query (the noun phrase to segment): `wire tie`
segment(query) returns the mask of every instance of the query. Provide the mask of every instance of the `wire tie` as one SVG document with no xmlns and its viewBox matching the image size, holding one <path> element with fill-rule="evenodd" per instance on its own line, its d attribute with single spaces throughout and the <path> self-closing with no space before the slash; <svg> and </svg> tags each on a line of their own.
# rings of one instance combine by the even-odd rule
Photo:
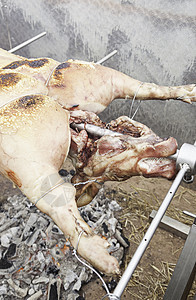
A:
<svg viewBox="0 0 196 300">
<path fill-rule="evenodd" d="M 137 95 L 141 87 L 144 83 L 142 82 L 139 86 L 134 95 L 131 105 L 130 109 L 129 114 L 128 116 L 132 119 L 133 119 L 137 112 L 141 104 L 141 100 L 140 99 L 139 104 L 137 108 L 132 117 L 130 117 L 130 116 L 132 112 L 133 106 Z"/>
<path fill-rule="evenodd" d="M 78 247 L 80 240 L 81 237 L 84 232 L 84 228 L 80 233 L 78 237 L 78 239 L 75 249 L 74 249 L 77 254 Z"/>
<path fill-rule="evenodd" d="M 35 201 L 34 205 L 36 205 L 38 202 L 39 201 L 50 192 L 57 188 L 58 187 L 64 184 L 65 183 L 64 179 L 63 182 L 61 182 L 55 185 L 47 191 L 42 195 L 39 197 L 41 198 L 39 198 Z"/>
</svg>

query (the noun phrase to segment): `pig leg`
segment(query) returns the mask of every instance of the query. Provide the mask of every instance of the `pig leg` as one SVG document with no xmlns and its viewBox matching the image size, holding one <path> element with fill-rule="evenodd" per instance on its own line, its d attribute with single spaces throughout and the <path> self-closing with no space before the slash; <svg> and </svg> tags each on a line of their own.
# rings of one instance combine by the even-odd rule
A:
<svg viewBox="0 0 196 300">
<path fill-rule="evenodd" d="M 142 82 L 133 78 L 113 69 L 96 64 L 79 61 L 74 61 L 70 60 L 58 65 L 51 75 L 48 84 L 48 94 L 61 104 L 65 109 L 79 109 L 99 113 L 105 109 L 115 98 L 133 98 L 136 93 L 137 95 L 137 99 L 145 100 L 150 99 L 159 99 L 163 100 L 168 99 L 178 99 L 187 102 L 196 101 L 196 88 L 195 84 L 176 86 L 160 86 L 153 83 L 148 83 Z"/>
<path fill-rule="evenodd" d="M 78 253 L 94 266 L 104 273 L 118 273 L 118 261 L 107 252 L 108 242 L 95 235 L 79 214 L 75 200 L 75 189 L 71 184 L 65 183 L 58 185 L 62 180 L 58 172 L 68 154 L 70 143 L 69 113 L 61 108 L 60 105 L 46 96 L 36 95 L 21 97 L 0 110 L 0 170 L 2 174 L 13 181 L 29 199 L 33 203 L 43 212 L 49 215 L 69 239 L 73 246 L 76 247 L 81 231 L 82 233 L 78 247 Z M 55 188 L 51 190 L 51 187 Z"/>
<path fill-rule="evenodd" d="M 63 185 L 55 189 L 37 202 L 36 206 L 43 212 L 49 215 L 58 226 L 69 239 L 75 249 L 78 243 L 78 253 L 89 262 L 96 268 L 103 272 L 107 274 L 114 274 L 119 272 L 118 264 L 115 258 L 109 255 L 107 251 L 107 247 L 109 247 L 109 243 L 105 240 L 98 236 L 94 234 L 88 225 L 84 221 L 81 217 L 79 213 L 76 205 L 75 196 L 75 189 L 72 185 L 68 183 L 64 183 Z M 56 172 L 56 178 L 58 181 L 62 181 L 58 174 Z M 82 234 L 79 240 L 79 236 L 82 232 Z"/>
</svg>

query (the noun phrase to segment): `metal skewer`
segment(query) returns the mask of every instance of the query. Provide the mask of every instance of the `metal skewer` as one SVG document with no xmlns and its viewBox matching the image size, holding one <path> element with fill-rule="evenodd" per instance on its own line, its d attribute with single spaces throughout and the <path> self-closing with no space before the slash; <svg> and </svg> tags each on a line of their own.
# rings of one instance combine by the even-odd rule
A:
<svg viewBox="0 0 196 300">
<path fill-rule="evenodd" d="M 95 63 L 97 64 L 101 64 L 113 56 L 117 53 L 117 50 L 115 50 L 113 51 Z"/>
<path fill-rule="evenodd" d="M 155 232 L 170 203 L 182 179 L 185 174 L 189 169 L 189 167 L 186 163 L 182 165 L 181 169 L 178 173 L 171 187 L 161 205 L 156 215 L 148 229 L 141 242 L 128 266 L 120 280 L 118 284 L 113 293 L 115 297 L 119 297 L 119 300 L 123 292 L 139 262 L 145 251 Z M 117 298 L 112 298 L 113 296 L 110 298 L 112 300 Z"/>
<path fill-rule="evenodd" d="M 194 214 L 185 210 L 184 209 L 183 213 L 191 217 L 196 219 L 196 214 Z"/>
<path fill-rule="evenodd" d="M 12 53 L 26 46 L 40 38 L 46 35 L 46 32 L 43 32 L 30 39 L 24 42 L 9 50 L 7 51 L 11 53 Z"/>
<path fill-rule="evenodd" d="M 71 128 L 76 129 L 82 130 L 84 129 L 89 133 L 93 135 L 101 137 L 105 135 L 117 136 L 122 135 L 121 133 L 113 131 L 108 129 L 102 128 L 98 126 L 90 124 L 78 123 L 80 124 L 72 123 L 70 125 Z"/>
</svg>

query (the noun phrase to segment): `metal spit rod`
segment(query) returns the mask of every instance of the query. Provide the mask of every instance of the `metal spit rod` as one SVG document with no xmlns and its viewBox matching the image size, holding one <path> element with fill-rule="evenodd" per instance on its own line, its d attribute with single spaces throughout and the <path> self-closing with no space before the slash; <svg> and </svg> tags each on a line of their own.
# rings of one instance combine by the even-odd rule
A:
<svg viewBox="0 0 196 300">
<path fill-rule="evenodd" d="M 26 46 L 40 38 L 44 36 L 45 34 L 46 36 L 46 32 L 43 32 L 30 39 L 24 42 L 9 50 L 7 51 L 11 53 L 15 52 L 20 49 Z"/>
<path fill-rule="evenodd" d="M 80 124 L 72 123 L 70 125 L 71 128 L 76 129 L 76 128 L 80 130 L 84 130 L 84 129 L 89 133 L 96 136 L 101 137 L 105 135 L 116 136 L 122 135 L 121 133 L 113 131 L 108 129 L 102 128 L 98 126 L 90 124 L 78 123 Z"/>
<path fill-rule="evenodd" d="M 113 293 L 113 294 L 110 299 L 112 300 L 117 298 L 118 296 L 119 300 L 121 296 L 133 273 L 137 266 L 147 247 L 157 228 L 169 205 L 176 191 L 180 184 L 182 179 L 185 174 L 189 169 L 189 165 L 185 163 L 181 166 L 181 168 L 176 177 L 171 187 L 168 192 L 159 209 L 156 215 L 148 229 L 141 242 L 130 262 L 127 268 L 121 278 Z"/>
<path fill-rule="evenodd" d="M 112 57 L 113 56 L 117 53 L 117 50 L 115 50 L 113 51 L 95 63 L 97 64 L 101 64 Z"/>
<path fill-rule="evenodd" d="M 183 213 L 195 219 L 196 219 L 196 214 L 194 214 L 185 210 L 184 209 Z"/>
</svg>

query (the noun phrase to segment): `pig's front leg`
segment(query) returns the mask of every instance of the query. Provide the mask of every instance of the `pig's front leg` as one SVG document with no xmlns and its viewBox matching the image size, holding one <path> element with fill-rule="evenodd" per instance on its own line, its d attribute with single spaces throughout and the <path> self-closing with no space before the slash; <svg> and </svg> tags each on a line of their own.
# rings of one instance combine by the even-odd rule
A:
<svg viewBox="0 0 196 300">
<path fill-rule="evenodd" d="M 49 215 L 69 239 L 74 248 L 78 242 L 80 233 L 83 232 L 78 245 L 78 253 L 98 269 L 106 273 L 118 273 L 118 264 L 115 258 L 108 254 L 107 249 L 108 243 L 92 233 L 89 227 L 80 216 L 75 201 L 75 188 L 70 184 L 58 185 L 62 180 L 58 173 L 67 155 L 70 144 L 69 113 L 47 96 L 41 95 L 30 95 L 20 98 L 11 103 L 0 110 L 0 172 L 15 183 L 28 198 L 33 203 L 43 212 Z"/>
<path fill-rule="evenodd" d="M 69 239 L 74 248 L 78 247 L 77 248 L 78 253 L 85 259 L 89 262 L 96 268 L 101 271 L 107 274 L 115 274 L 119 273 L 119 268 L 117 260 L 114 257 L 110 256 L 107 250 L 109 243 L 105 240 L 98 236 L 94 234 L 89 226 L 85 222 L 81 217 L 77 208 L 75 198 L 75 189 L 72 185 L 68 183 L 64 183 L 64 184 L 56 188 L 52 191 L 39 200 L 36 205 L 41 211 L 49 215 L 57 225 Z M 63 181 L 60 177 L 57 182 Z"/>
</svg>

